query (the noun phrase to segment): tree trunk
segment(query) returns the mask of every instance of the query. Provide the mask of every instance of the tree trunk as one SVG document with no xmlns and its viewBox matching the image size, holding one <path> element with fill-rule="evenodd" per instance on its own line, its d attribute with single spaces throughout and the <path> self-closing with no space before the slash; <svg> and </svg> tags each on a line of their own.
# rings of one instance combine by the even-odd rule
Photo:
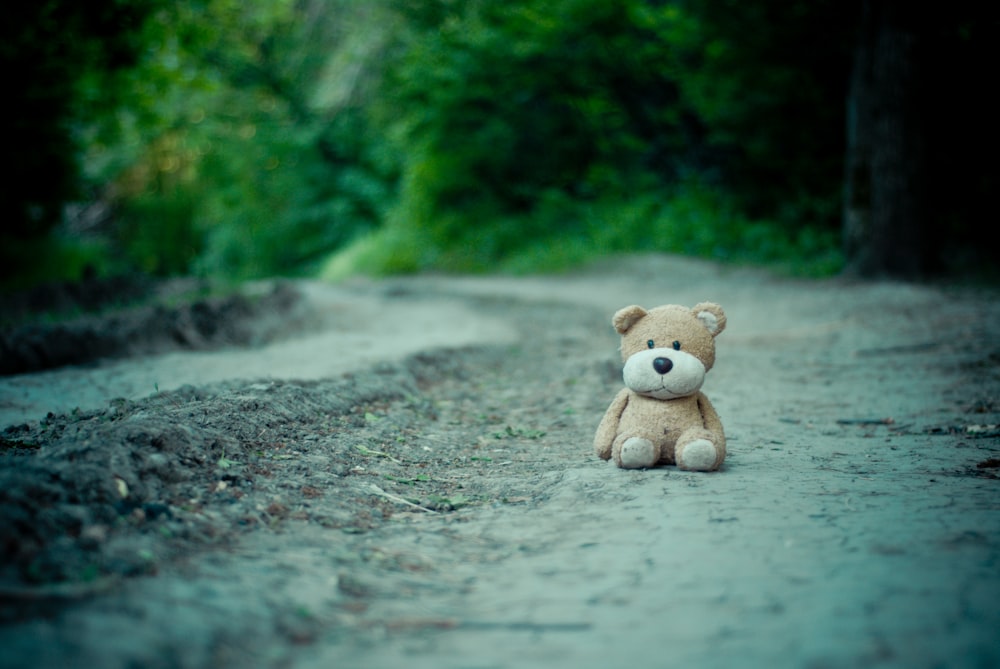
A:
<svg viewBox="0 0 1000 669">
<path fill-rule="evenodd" d="M 892 276 L 902 278 L 916 278 L 926 271 L 924 186 L 926 169 L 923 124 L 919 101 L 922 70 L 918 52 L 921 22 L 915 14 L 918 10 L 898 0 L 864 0 L 862 20 L 848 100 L 847 148 L 843 221 L 843 237 L 847 273 L 862 276 Z"/>
<path fill-rule="evenodd" d="M 865 274 L 875 262 L 869 242 L 871 223 L 871 152 L 873 117 L 871 109 L 871 90 L 873 86 L 872 55 L 874 38 L 870 2 L 864 1 L 862 5 L 862 13 L 847 101 L 846 120 L 847 147 L 845 165 L 845 186 L 842 231 L 843 246 L 848 272 L 856 274 Z"/>
</svg>

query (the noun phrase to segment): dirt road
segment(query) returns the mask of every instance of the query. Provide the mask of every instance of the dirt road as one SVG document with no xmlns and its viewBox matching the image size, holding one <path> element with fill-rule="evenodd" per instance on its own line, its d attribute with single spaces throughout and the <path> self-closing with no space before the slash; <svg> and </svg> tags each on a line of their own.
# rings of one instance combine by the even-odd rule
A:
<svg viewBox="0 0 1000 669">
<path fill-rule="evenodd" d="M 800 282 L 673 257 L 640 257 L 601 265 L 571 276 L 536 278 L 415 277 L 341 286 L 301 285 L 323 327 L 256 349 L 169 354 L 0 379 L 3 443 L 0 465 L 0 527 L 5 551 L 0 583 L 0 667 L 353 667 L 362 668 L 683 667 L 992 667 L 1000 665 L 1000 304 L 994 291 L 884 283 Z M 728 431 L 730 454 L 722 471 L 706 475 L 665 468 L 625 472 L 592 456 L 592 432 L 621 383 L 611 313 L 628 304 L 695 303 L 704 299 L 721 303 L 729 318 L 705 387 Z"/>
</svg>

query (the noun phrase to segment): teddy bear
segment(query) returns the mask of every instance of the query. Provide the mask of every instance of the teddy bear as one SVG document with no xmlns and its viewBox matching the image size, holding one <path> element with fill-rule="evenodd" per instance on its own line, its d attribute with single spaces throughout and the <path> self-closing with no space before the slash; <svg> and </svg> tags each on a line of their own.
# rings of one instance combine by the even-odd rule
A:
<svg viewBox="0 0 1000 669">
<path fill-rule="evenodd" d="M 726 442 L 722 424 L 713 406 L 701 391 L 706 374 L 715 363 L 715 338 L 726 327 L 726 315 L 719 305 L 704 301 L 692 308 L 676 305 L 664 305 L 647 310 L 637 305 L 628 306 L 615 313 L 611 324 L 621 336 L 624 387 L 615 397 L 597 428 L 594 444 L 596 454 L 604 460 L 613 459 L 619 467 L 628 469 L 645 468 L 660 464 L 676 464 L 681 470 L 712 471 L 720 467 L 726 455 Z"/>
</svg>

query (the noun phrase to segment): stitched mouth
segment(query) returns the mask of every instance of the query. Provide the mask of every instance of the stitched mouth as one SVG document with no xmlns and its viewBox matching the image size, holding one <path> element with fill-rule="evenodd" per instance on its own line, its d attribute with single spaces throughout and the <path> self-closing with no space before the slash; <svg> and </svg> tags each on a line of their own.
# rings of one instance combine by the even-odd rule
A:
<svg viewBox="0 0 1000 669">
<path fill-rule="evenodd" d="M 657 393 L 655 394 L 665 393 L 671 396 L 669 398 L 678 398 L 687 396 L 693 394 L 698 388 L 687 388 L 677 389 L 669 387 L 666 382 L 666 379 L 661 379 L 660 386 L 652 388 L 646 392 L 650 394 Z"/>
<path fill-rule="evenodd" d="M 665 383 L 661 382 L 659 386 L 650 388 L 642 391 L 642 394 L 650 395 L 657 399 L 670 399 L 684 396 L 684 393 L 679 393 L 667 387 Z M 669 395 L 669 397 L 659 397 L 664 394 Z"/>
</svg>

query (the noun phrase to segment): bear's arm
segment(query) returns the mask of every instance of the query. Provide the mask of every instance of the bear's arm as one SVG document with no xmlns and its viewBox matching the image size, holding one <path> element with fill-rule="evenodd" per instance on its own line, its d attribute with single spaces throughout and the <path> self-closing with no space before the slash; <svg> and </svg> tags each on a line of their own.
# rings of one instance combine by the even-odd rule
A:
<svg viewBox="0 0 1000 669">
<path fill-rule="evenodd" d="M 623 388 L 617 395 L 607 410 L 600 423 L 595 434 L 594 445 L 595 453 L 602 459 L 607 460 L 611 457 L 612 445 L 616 436 L 620 419 L 628 403 L 629 392 L 628 388 Z"/>
<path fill-rule="evenodd" d="M 703 393 L 698 392 L 698 405 L 702 418 L 704 427 L 714 434 L 718 435 L 719 442 L 717 446 L 725 447 L 725 438 L 722 423 L 718 415 L 710 401 Z"/>
</svg>

